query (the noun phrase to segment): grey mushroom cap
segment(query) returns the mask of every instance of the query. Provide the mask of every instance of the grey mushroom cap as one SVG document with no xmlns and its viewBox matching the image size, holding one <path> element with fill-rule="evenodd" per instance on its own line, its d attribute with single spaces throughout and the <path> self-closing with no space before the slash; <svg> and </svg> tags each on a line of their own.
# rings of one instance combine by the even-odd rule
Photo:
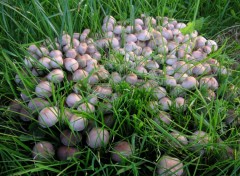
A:
<svg viewBox="0 0 240 176">
<path fill-rule="evenodd" d="M 163 110 L 165 111 L 169 110 L 171 105 L 172 105 L 172 103 L 170 99 L 166 97 L 164 97 L 160 99 L 159 102 L 160 105 Z"/>
<path fill-rule="evenodd" d="M 39 114 L 38 119 L 39 125 L 43 127 L 44 128 L 52 127 L 53 126 L 57 123 L 59 119 L 58 120 L 59 116 L 59 109 L 55 106 L 53 107 L 46 107 L 41 110 Z"/>
<path fill-rule="evenodd" d="M 94 105 L 93 105 L 89 103 L 83 103 L 79 105 L 77 109 L 79 112 L 94 113 L 95 112 L 95 108 Z"/>
<path fill-rule="evenodd" d="M 158 169 L 157 168 L 157 173 L 160 175 L 171 176 L 169 175 L 179 176 L 183 175 L 184 170 L 183 169 L 183 163 L 177 158 L 172 157 L 165 155 L 166 156 L 162 156 L 159 161 L 157 165 Z"/>
<path fill-rule="evenodd" d="M 149 32 L 147 30 L 143 30 L 138 34 L 137 39 L 140 41 L 145 41 L 150 40 L 151 36 Z"/>
<path fill-rule="evenodd" d="M 74 146 L 78 144 L 81 140 L 82 139 L 82 135 L 79 133 L 74 133 L 70 130 L 65 130 L 61 132 L 60 137 L 60 141 L 61 141 L 63 145 L 68 146 Z"/>
<path fill-rule="evenodd" d="M 99 148 L 106 146 L 109 142 L 109 133 L 106 129 L 100 128 L 92 128 L 92 129 L 87 135 L 87 137 L 86 142 L 88 146 L 94 149 Z"/>
<path fill-rule="evenodd" d="M 132 85 L 135 85 L 136 84 L 138 79 L 136 74 L 132 73 L 131 73 L 127 75 L 125 81 L 126 79 L 126 82 Z"/>
<path fill-rule="evenodd" d="M 64 61 L 64 66 L 66 70 L 72 72 L 70 71 L 75 71 L 79 68 L 79 64 L 78 63 L 75 59 L 71 58 L 65 58 Z"/>
<path fill-rule="evenodd" d="M 179 142 L 179 144 L 176 142 L 171 141 L 171 143 L 174 147 L 178 148 L 182 148 L 180 147 L 188 145 L 188 139 L 182 134 L 176 131 L 172 132 L 171 131 L 171 135 Z"/>
<path fill-rule="evenodd" d="M 77 82 L 84 79 L 88 77 L 89 73 L 88 75 L 88 72 L 84 71 L 86 70 L 79 69 L 75 71 L 74 70 L 73 77 L 74 78 L 72 78 L 74 82 Z"/>
<path fill-rule="evenodd" d="M 28 108 L 32 111 L 34 112 L 35 111 L 39 111 L 46 107 L 48 107 L 50 104 L 48 101 L 41 98 L 33 98 L 35 99 L 31 99 L 28 104 Z"/>
<path fill-rule="evenodd" d="M 62 56 L 56 56 L 52 58 L 51 57 L 50 66 L 53 68 L 61 68 L 61 67 L 63 64 L 63 60 Z"/>
<path fill-rule="evenodd" d="M 82 96 L 78 94 L 74 93 L 72 93 L 68 95 L 66 99 L 66 103 L 68 106 L 69 107 L 74 107 L 80 103 L 82 99 Z"/>
<path fill-rule="evenodd" d="M 154 118 L 154 121 L 158 124 L 160 125 L 161 123 L 162 122 L 168 125 L 172 122 L 172 118 L 169 113 L 162 111 L 160 111 L 157 116 L 157 117 Z"/>
<path fill-rule="evenodd" d="M 47 81 L 43 81 L 41 82 L 36 86 L 35 91 L 37 96 L 41 98 L 48 97 L 50 97 L 52 94 L 52 88 L 50 82 Z"/>
<path fill-rule="evenodd" d="M 165 88 L 158 86 L 160 87 L 156 87 L 153 91 L 153 95 L 156 99 L 160 99 L 166 96 L 167 94 L 167 92 Z"/>
<path fill-rule="evenodd" d="M 59 147 L 57 151 L 57 155 L 59 159 L 60 160 L 62 161 L 70 159 L 73 157 L 78 157 L 80 156 L 76 154 L 80 151 L 76 148 L 67 146 L 62 146 L 60 147 Z"/>
<path fill-rule="evenodd" d="M 113 92 L 112 88 L 109 86 L 96 86 L 94 89 L 94 95 L 95 93 L 98 97 L 103 98 L 110 97 Z"/>
<path fill-rule="evenodd" d="M 113 147 L 113 153 L 112 151 L 111 157 L 113 161 L 120 162 L 124 160 L 124 158 L 129 158 L 133 153 L 132 148 L 131 150 L 131 145 L 126 141 L 122 141 L 118 143 Z"/>
<path fill-rule="evenodd" d="M 72 115 L 69 120 L 69 125 L 72 130 L 77 131 L 82 131 L 86 128 L 88 124 L 88 120 L 86 118 L 76 115 Z"/>
<path fill-rule="evenodd" d="M 55 153 L 55 151 L 53 145 L 49 142 L 45 141 L 41 141 L 41 142 L 36 143 L 33 148 L 32 155 L 34 160 L 45 160 L 52 159 Z"/>
<path fill-rule="evenodd" d="M 51 82 L 55 83 L 59 83 L 63 81 L 64 77 L 64 72 L 60 69 L 56 69 L 52 70 L 47 76 L 47 79 Z"/>
<path fill-rule="evenodd" d="M 190 76 L 185 79 L 184 80 L 181 85 L 182 85 L 183 88 L 188 89 L 196 89 L 194 88 L 198 87 L 199 84 L 197 80 L 195 80 L 197 79 L 191 76 Z"/>
</svg>

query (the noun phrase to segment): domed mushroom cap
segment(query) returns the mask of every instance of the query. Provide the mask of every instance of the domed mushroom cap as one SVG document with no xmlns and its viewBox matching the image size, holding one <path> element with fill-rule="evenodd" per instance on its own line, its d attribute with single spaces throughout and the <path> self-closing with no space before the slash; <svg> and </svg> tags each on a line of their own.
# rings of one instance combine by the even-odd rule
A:
<svg viewBox="0 0 240 176">
<path fill-rule="evenodd" d="M 185 101 L 185 99 L 181 97 L 177 97 L 175 100 L 175 104 L 176 108 L 179 108 L 177 109 L 182 108 L 183 108 L 184 111 L 186 108 L 185 104 L 186 106 Z"/>
<path fill-rule="evenodd" d="M 180 29 L 187 27 L 186 26 L 186 24 L 184 23 L 177 23 L 175 26 L 175 28 Z"/>
<path fill-rule="evenodd" d="M 181 85 L 182 85 L 183 88 L 188 89 L 196 89 L 194 88 L 198 87 L 199 83 L 198 82 L 194 77 L 190 76 L 185 79 L 184 80 Z"/>
<path fill-rule="evenodd" d="M 171 87 L 175 87 L 177 84 L 176 79 L 174 77 L 166 75 L 165 81 L 165 85 Z"/>
<path fill-rule="evenodd" d="M 143 26 L 144 24 L 143 20 L 138 18 L 139 19 L 135 19 L 134 22 L 134 24 L 137 25 L 137 24 Z"/>
<path fill-rule="evenodd" d="M 114 37 L 115 38 L 113 38 L 110 40 L 112 48 L 119 48 L 120 44 L 118 39 Z"/>
<path fill-rule="evenodd" d="M 39 68 L 44 67 L 45 69 L 49 69 L 50 70 L 52 68 L 50 64 L 51 61 L 52 60 L 46 57 L 43 57 L 39 59 L 37 65 L 37 67 L 41 67 Z"/>
<path fill-rule="evenodd" d="M 163 29 L 161 35 L 162 33 L 162 36 L 168 40 L 169 40 L 173 39 L 173 35 L 171 30 L 169 30 Z"/>
<path fill-rule="evenodd" d="M 63 60 L 62 56 L 56 56 L 52 58 L 51 57 L 50 66 L 53 68 L 61 68 L 61 67 L 63 64 Z"/>
<path fill-rule="evenodd" d="M 88 75 L 88 72 L 84 71 L 86 70 L 79 69 L 75 71 L 74 70 L 73 77 L 73 81 L 76 82 L 77 82 L 84 79 L 88 77 L 89 73 Z"/>
<path fill-rule="evenodd" d="M 176 78 L 177 83 L 181 83 L 180 84 L 189 76 L 187 74 L 183 73 L 175 73 L 174 76 L 175 80 Z"/>
<path fill-rule="evenodd" d="M 68 106 L 69 107 L 73 107 L 79 103 L 80 103 L 81 99 L 82 101 L 82 96 L 78 94 L 74 93 L 72 93 L 68 95 L 66 99 L 66 103 Z"/>
<path fill-rule="evenodd" d="M 28 52 L 35 53 L 38 48 L 35 44 L 31 44 L 33 45 L 30 45 L 27 49 Z"/>
<path fill-rule="evenodd" d="M 112 79 L 114 83 L 118 83 L 122 81 L 122 79 L 119 73 L 115 72 L 114 71 L 111 75 Z"/>
<path fill-rule="evenodd" d="M 169 113 L 162 111 L 161 110 L 158 114 L 158 116 L 154 118 L 154 121 L 158 124 L 159 124 L 160 126 L 161 122 L 163 122 L 168 125 L 172 122 L 172 119 Z"/>
<path fill-rule="evenodd" d="M 114 27 L 113 33 L 119 35 L 123 32 L 124 28 L 123 26 L 119 25 L 118 25 Z"/>
<path fill-rule="evenodd" d="M 148 73 L 148 72 L 144 67 L 140 65 L 141 66 L 137 66 L 135 69 L 137 73 L 144 74 Z"/>
<path fill-rule="evenodd" d="M 97 51 L 95 46 L 92 42 L 91 44 L 88 44 L 87 53 L 92 54 L 96 52 Z"/>
<path fill-rule="evenodd" d="M 47 56 L 49 53 L 48 49 L 44 47 L 41 47 L 36 50 L 36 54 L 40 57 Z"/>
<path fill-rule="evenodd" d="M 183 145 L 187 145 L 188 143 L 188 141 L 186 137 L 178 132 L 175 131 L 171 133 L 172 137 L 174 137 L 180 144 L 180 145 L 177 143 L 173 141 L 171 141 L 171 144 L 175 147 L 179 148 Z"/>
<path fill-rule="evenodd" d="M 78 63 L 75 59 L 71 58 L 65 58 L 64 61 L 64 66 L 66 70 L 71 72 L 72 71 L 76 71 L 78 69 L 79 65 Z"/>
<path fill-rule="evenodd" d="M 68 50 L 67 50 L 66 54 L 65 54 L 67 58 L 75 58 L 77 55 L 77 53 L 75 49 L 70 49 Z"/>
<path fill-rule="evenodd" d="M 159 162 L 158 163 L 157 168 L 158 166 L 157 172 L 159 175 L 170 176 L 170 175 L 179 176 L 183 175 L 184 170 L 183 169 L 183 165 L 181 161 L 177 158 L 174 158 L 166 155 L 162 157 L 161 157 Z"/>
<path fill-rule="evenodd" d="M 69 124 L 70 128 L 74 130 L 75 131 L 80 131 L 84 130 L 87 126 L 88 124 L 88 120 L 86 118 L 76 115 L 74 115 L 70 117 Z"/>
<path fill-rule="evenodd" d="M 124 45 L 124 49 L 128 52 L 130 52 L 136 49 L 137 49 L 137 47 L 136 43 L 132 42 L 128 42 Z"/>
<path fill-rule="evenodd" d="M 110 77 L 110 73 L 103 67 L 99 69 L 96 73 L 99 79 L 99 80 L 104 81 L 102 80 L 106 80 Z"/>
<path fill-rule="evenodd" d="M 103 23 L 108 23 L 115 24 L 116 23 L 116 19 L 112 16 L 109 15 L 105 17 L 104 16 Z"/>
<path fill-rule="evenodd" d="M 196 48 L 200 48 L 204 46 L 205 46 L 205 45 L 207 41 L 204 37 L 200 36 L 198 36 L 196 40 L 195 48 L 196 46 Z"/>
<path fill-rule="evenodd" d="M 55 83 L 59 83 L 63 81 L 64 77 L 64 72 L 60 69 L 56 69 L 52 70 L 47 76 L 47 79 L 52 82 Z"/>
<path fill-rule="evenodd" d="M 91 85 L 94 85 L 98 83 L 99 81 L 99 76 L 98 78 L 97 74 L 93 74 L 91 75 L 90 75 L 88 79 L 88 83 Z"/>
<path fill-rule="evenodd" d="M 167 94 L 167 92 L 165 88 L 158 86 L 160 87 L 156 87 L 153 91 L 153 96 L 158 99 L 160 99 L 166 96 Z"/>
<path fill-rule="evenodd" d="M 200 79 L 200 86 L 204 86 L 208 88 L 213 90 L 217 90 L 219 85 L 217 81 L 214 77 L 204 77 Z"/>
<path fill-rule="evenodd" d="M 80 112 L 93 113 L 95 112 L 95 108 L 94 105 L 93 105 L 89 103 L 82 103 L 82 104 L 78 106 L 77 110 Z"/>
<path fill-rule="evenodd" d="M 56 106 L 52 107 L 46 107 L 41 110 L 38 117 L 39 125 L 43 127 L 44 128 L 52 127 L 53 126 L 58 122 L 59 110 Z"/>
<path fill-rule="evenodd" d="M 113 92 L 111 87 L 109 86 L 96 86 L 94 89 L 94 95 L 95 93 L 98 97 L 103 98 L 109 97 Z"/>
<path fill-rule="evenodd" d="M 41 82 L 36 86 L 35 91 L 37 96 L 41 98 L 48 97 L 50 97 L 52 94 L 52 88 L 50 82 L 47 81 L 43 81 Z"/>
<path fill-rule="evenodd" d="M 161 46 L 157 47 L 157 51 L 159 54 L 163 54 L 164 55 L 168 53 L 168 47 L 165 45 L 159 45 Z"/>
<path fill-rule="evenodd" d="M 131 145 L 126 141 L 122 141 L 118 143 L 113 147 L 113 153 L 111 155 L 112 160 L 117 161 L 115 162 L 120 162 L 125 158 L 126 158 L 130 157 L 133 153 L 131 147 Z"/>
<path fill-rule="evenodd" d="M 78 144 L 81 140 L 82 139 L 82 135 L 79 133 L 74 133 L 69 130 L 65 130 L 63 131 L 62 131 L 60 135 L 60 139 L 63 145 L 64 144 L 66 146 L 74 146 Z"/>
<path fill-rule="evenodd" d="M 145 41 L 150 40 L 151 36 L 149 32 L 147 30 L 143 30 L 137 35 L 137 39 L 141 41 Z"/>
<path fill-rule="evenodd" d="M 86 53 L 88 47 L 87 43 L 80 43 L 78 47 L 75 49 L 77 50 L 80 55 L 81 53 L 81 55 Z"/>
<path fill-rule="evenodd" d="M 53 158 L 53 157 L 55 153 L 55 151 L 53 145 L 49 142 L 45 141 L 41 141 L 41 142 L 36 143 L 33 148 L 32 155 L 34 160 L 45 160 Z"/>
<path fill-rule="evenodd" d="M 166 111 L 170 109 L 169 108 L 172 104 L 171 100 L 169 98 L 165 97 L 164 97 L 160 99 L 159 102 L 160 105 L 162 109 Z"/>
<path fill-rule="evenodd" d="M 28 104 L 28 108 L 32 111 L 39 111 L 46 107 L 50 105 L 50 103 L 48 101 L 41 98 L 33 98 L 35 99 L 31 99 Z"/>
<path fill-rule="evenodd" d="M 166 69 L 166 74 L 169 75 L 169 76 L 174 74 L 175 70 L 172 66 L 167 66 Z M 168 80 L 166 77 L 166 82 Z M 171 77 L 170 76 L 170 78 L 171 78 Z M 172 77 L 172 79 L 173 79 L 173 78 Z"/>
<path fill-rule="evenodd" d="M 207 40 L 206 45 L 210 47 L 213 51 L 217 51 L 218 47 L 217 43 L 215 41 L 211 40 Z"/>
<path fill-rule="evenodd" d="M 87 98 L 89 103 L 91 103 L 93 105 L 97 105 L 99 101 L 97 96 L 93 94 L 89 94 Z"/>
<path fill-rule="evenodd" d="M 159 68 L 159 64 L 155 61 L 154 60 L 151 60 L 147 61 L 147 62 L 145 66 L 148 70 L 155 70 Z"/>
<path fill-rule="evenodd" d="M 196 65 L 192 70 L 192 73 L 198 76 L 199 75 L 203 75 L 201 74 L 205 73 L 205 67 L 201 64 Z"/>
<path fill-rule="evenodd" d="M 75 156 L 77 155 L 75 154 L 79 152 L 79 151 L 78 149 L 73 147 L 72 147 L 63 146 L 59 147 L 57 151 L 57 155 L 59 159 L 59 160 L 64 161 L 62 160 L 66 160 Z M 79 157 L 78 155 L 77 157 Z"/>
<path fill-rule="evenodd" d="M 89 147 L 93 148 L 93 149 L 102 147 L 106 146 L 109 142 L 109 133 L 106 129 L 100 128 L 92 128 L 92 129 L 87 135 L 87 137 L 86 142 Z"/>
<path fill-rule="evenodd" d="M 62 58 L 63 55 L 61 51 L 59 50 L 53 50 L 49 53 L 49 57 L 54 58 L 58 56 L 61 56 Z"/>
<path fill-rule="evenodd" d="M 137 39 L 136 35 L 132 34 L 128 34 L 125 39 L 126 42 L 136 42 L 137 40 Z"/>
<path fill-rule="evenodd" d="M 132 84 L 130 85 L 135 85 L 137 83 L 138 79 L 136 74 L 132 73 L 131 73 L 127 75 L 125 79 L 127 83 Z"/>
<path fill-rule="evenodd" d="M 114 27 L 112 23 L 104 23 L 102 26 L 102 31 L 105 32 L 113 31 Z"/>
</svg>

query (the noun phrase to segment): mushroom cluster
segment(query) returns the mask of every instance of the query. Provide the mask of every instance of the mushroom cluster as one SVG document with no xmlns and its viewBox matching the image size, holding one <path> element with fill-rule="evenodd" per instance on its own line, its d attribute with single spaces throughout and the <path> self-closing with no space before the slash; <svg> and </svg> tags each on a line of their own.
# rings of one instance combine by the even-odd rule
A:
<svg viewBox="0 0 240 176">
<path fill-rule="evenodd" d="M 37 113 L 39 125 L 43 128 L 51 128 L 63 122 L 68 128 L 61 132 L 60 140 L 63 145 L 57 149 L 58 158 L 63 161 L 79 152 L 76 147 L 82 139 L 82 135 L 86 135 L 86 143 L 91 149 L 102 148 L 110 142 L 110 134 L 106 127 L 110 127 L 114 122 L 112 114 L 113 102 L 119 95 L 112 86 L 124 82 L 135 88 L 152 90 L 152 100 L 149 104 L 150 109 L 159 114 L 153 119 L 157 123 L 170 124 L 173 120 L 168 111 L 174 109 L 186 111 L 187 105 L 186 94 L 197 89 L 203 88 L 209 91 L 210 97 L 214 98 L 219 85 L 216 75 L 220 74 L 224 75 L 228 74 L 228 70 L 210 55 L 218 50 L 218 46 L 215 41 L 206 39 L 195 31 L 185 35 L 181 31 L 187 24 L 165 17 L 154 18 L 143 14 L 140 18 L 135 19 L 129 23 L 118 21 L 112 16 L 106 16 L 103 21 L 102 32 L 96 40 L 90 37 L 90 29 L 86 29 L 81 33 L 75 33 L 71 36 L 65 32 L 53 42 L 47 40 L 40 46 L 33 44 L 28 47 L 26 56 L 24 60 L 25 67 L 29 69 L 38 80 L 35 90 L 27 94 L 22 93 L 21 96 L 26 105 L 14 108 L 21 114 L 21 119 L 25 121 L 31 121 Z M 165 156 L 160 162 L 158 172 L 160 174 L 164 173 L 166 169 L 171 168 L 168 172 L 175 172 L 175 175 L 182 175 L 182 163 L 177 159 Z M 133 154 L 130 143 L 121 140 L 114 147 L 112 153 L 112 160 L 119 162 Z M 34 159 L 39 158 L 38 154 L 46 158 L 54 155 L 53 147 L 45 142 L 34 144 Z M 71 91 L 64 91 L 65 100 L 63 111 L 53 98 L 57 88 L 71 85 Z M 106 118 L 106 124 L 101 127 L 94 126 L 89 116 L 101 112 Z M 177 133 L 171 133 L 183 146 L 188 143 L 186 138 Z M 22 85 L 20 75 L 16 75 L 15 81 L 18 85 Z M 46 151 L 44 146 L 49 146 L 50 151 Z M 177 163 L 181 163 L 177 167 L 172 167 Z"/>
</svg>

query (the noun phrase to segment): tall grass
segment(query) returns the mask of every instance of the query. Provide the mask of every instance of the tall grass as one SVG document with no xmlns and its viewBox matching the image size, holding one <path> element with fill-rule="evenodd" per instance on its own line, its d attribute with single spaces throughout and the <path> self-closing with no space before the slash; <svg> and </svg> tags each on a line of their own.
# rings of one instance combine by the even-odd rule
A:
<svg viewBox="0 0 240 176">
<path fill-rule="evenodd" d="M 216 100 L 208 103 L 203 97 L 203 91 L 199 90 L 189 95 L 189 106 L 186 113 L 179 113 L 176 109 L 172 109 L 171 114 L 174 118 L 174 122 L 169 126 L 163 124 L 159 125 L 152 120 L 157 114 L 150 111 L 148 105 L 149 101 L 147 93 L 140 90 L 132 90 L 127 84 L 121 84 L 116 87 L 122 94 L 119 100 L 114 103 L 113 112 L 117 121 L 114 127 L 108 129 L 114 138 L 129 141 L 134 148 L 134 156 L 129 160 L 120 164 L 113 163 L 109 160 L 110 154 L 105 151 L 111 151 L 113 144 L 102 150 L 96 151 L 80 145 L 80 159 L 75 158 L 70 161 L 33 161 L 31 154 L 33 143 L 40 140 L 52 140 L 55 147 L 59 145 L 59 135 L 55 133 L 65 129 L 65 125 L 53 130 L 48 129 L 44 130 L 39 127 L 35 119 L 28 129 L 28 124 L 21 121 L 6 108 L 11 100 L 19 98 L 19 92 L 24 91 L 28 94 L 28 89 L 33 89 L 37 81 L 32 77 L 27 77 L 23 74 L 25 70 L 22 63 L 27 46 L 31 43 L 41 42 L 45 39 L 53 40 L 65 31 L 69 33 L 80 32 L 86 28 L 90 28 L 93 33 L 100 31 L 102 21 L 105 15 L 111 14 L 118 20 L 122 21 L 138 17 L 143 13 L 154 16 L 164 16 L 173 17 L 180 21 L 187 22 L 192 22 L 203 17 L 204 21 L 202 28 L 199 32 L 206 37 L 215 39 L 224 29 L 240 24 L 240 2 L 236 0 L 231 1 L 223 0 L 217 0 L 210 2 L 206 0 L 189 0 L 185 1 L 177 0 L 143 0 L 130 1 L 80 0 L 32 0 L 28 1 L 10 0 L 2 0 L 0 4 L 0 49 L 1 53 L 0 60 L 0 98 L 1 102 L 0 113 L 0 174 L 5 175 L 107 175 L 149 175 L 156 174 L 156 168 L 155 164 L 160 157 L 165 154 L 181 158 L 184 163 L 184 168 L 186 175 L 238 175 L 240 171 L 239 135 L 240 131 L 238 126 L 227 127 L 225 120 L 228 109 L 234 109 L 240 114 L 239 103 L 240 105 L 239 92 L 240 82 L 238 78 L 240 70 L 233 71 L 232 75 L 220 79 L 222 87 L 218 90 Z M 178 149 L 171 146 L 168 142 L 176 140 L 170 134 L 175 129 L 189 137 L 193 130 L 204 130 L 210 134 L 212 141 L 205 145 L 207 152 L 207 157 L 196 152 L 189 152 L 188 147 Z M 230 38 L 226 41 L 222 41 L 222 50 L 216 56 L 220 62 L 228 67 L 235 64 L 240 54 L 235 54 L 240 47 L 237 43 Z M 63 108 L 64 97 L 60 90 L 55 92 L 53 104 L 58 104 Z M 25 85 L 21 88 L 16 88 L 14 81 L 15 74 L 20 75 Z M 226 145 L 233 148 L 234 158 L 224 158 Z M 102 113 L 92 117 L 100 124 L 102 123 Z M 66 91 L 71 91 L 71 86 L 67 81 L 62 88 Z M 217 142 L 219 138 L 225 140 L 221 145 Z M 229 91 L 230 85 L 235 85 L 235 89 Z"/>
</svg>

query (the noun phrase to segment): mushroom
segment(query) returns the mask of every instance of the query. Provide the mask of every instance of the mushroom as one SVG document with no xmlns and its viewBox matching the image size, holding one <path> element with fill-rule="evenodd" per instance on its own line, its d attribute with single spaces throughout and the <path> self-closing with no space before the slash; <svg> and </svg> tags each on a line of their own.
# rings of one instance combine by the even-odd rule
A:
<svg viewBox="0 0 240 176">
<path fill-rule="evenodd" d="M 126 79 L 126 82 L 132 85 L 135 85 L 136 84 L 138 79 L 136 74 L 132 73 L 131 73 L 127 75 L 125 81 Z"/>
<path fill-rule="evenodd" d="M 69 130 L 65 130 L 61 132 L 60 136 L 60 140 L 62 143 L 63 144 L 66 146 L 74 146 L 78 144 L 81 140 L 82 139 L 82 135 L 79 133 L 74 133 Z"/>
<path fill-rule="evenodd" d="M 174 76 L 175 80 L 176 78 L 177 83 L 181 84 L 188 76 L 187 74 L 183 73 L 175 73 Z"/>
<path fill-rule="evenodd" d="M 160 104 L 162 109 L 165 111 L 169 110 L 169 108 L 172 104 L 171 100 L 169 98 L 165 97 L 164 97 L 159 100 L 159 104 Z"/>
<path fill-rule="evenodd" d="M 182 148 L 180 147 L 188 145 L 188 141 L 186 137 L 178 132 L 175 131 L 170 133 L 172 137 L 174 137 L 178 142 L 178 143 L 172 140 L 168 142 L 172 143 L 170 144 L 173 146 L 177 148 Z"/>
<path fill-rule="evenodd" d="M 52 159 L 55 153 L 55 151 L 53 145 L 49 142 L 45 141 L 41 141 L 41 142 L 36 143 L 33 148 L 32 153 L 33 159 L 36 160 L 45 160 Z"/>
<path fill-rule="evenodd" d="M 125 39 L 126 42 L 136 42 L 138 40 L 136 36 L 137 35 L 132 34 L 128 34 Z"/>
<path fill-rule="evenodd" d="M 205 67 L 201 64 L 196 65 L 192 70 L 192 73 L 196 75 L 197 76 L 201 75 L 205 73 Z"/>
<path fill-rule="evenodd" d="M 200 86 L 202 87 L 206 87 L 213 90 L 217 90 L 219 85 L 218 84 L 217 80 L 213 77 L 204 77 L 200 79 Z"/>
<path fill-rule="evenodd" d="M 52 58 L 51 57 L 50 66 L 53 68 L 60 68 L 63 64 L 63 60 L 62 56 L 56 56 Z"/>
<path fill-rule="evenodd" d="M 75 59 L 71 58 L 65 58 L 64 61 L 64 66 L 66 70 L 71 72 L 72 71 L 76 71 L 78 69 L 79 65 L 78 63 Z"/>
<path fill-rule="evenodd" d="M 159 64 L 157 62 L 153 60 L 149 60 L 148 62 L 147 60 L 146 67 L 148 70 L 155 70 L 159 68 Z"/>
<path fill-rule="evenodd" d="M 88 120 L 85 118 L 74 114 L 74 115 L 71 116 L 69 120 L 69 125 L 72 130 L 77 131 L 82 131 L 86 128 L 88 124 Z"/>
<path fill-rule="evenodd" d="M 32 111 L 34 112 L 35 111 L 39 111 L 46 107 L 47 107 L 51 104 L 49 102 L 41 98 L 33 98 L 35 99 L 31 99 L 28 104 L 28 108 Z"/>
<path fill-rule="evenodd" d="M 112 151 L 111 157 L 113 161 L 120 162 L 124 160 L 124 158 L 129 158 L 133 153 L 131 147 L 131 145 L 126 141 L 122 141 L 118 143 L 113 147 L 113 153 Z"/>
<path fill-rule="evenodd" d="M 39 64 L 38 65 L 41 69 L 42 66 L 46 69 L 50 70 L 52 68 L 50 64 L 51 61 L 52 60 L 46 57 L 43 57 L 38 60 Z"/>
<path fill-rule="evenodd" d="M 102 147 L 106 146 L 109 142 L 109 133 L 106 129 L 102 128 L 92 128 L 90 132 L 87 135 L 87 137 L 86 142 L 89 147 L 93 148 L 93 149 Z"/>
<path fill-rule="evenodd" d="M 75 58 L 77 55 L 77 53 L 75 49 L 70 49 L 65 53 L 67 54 L 65 54 L 67 58 Z"/>
<path fill-rule="evenodd" d="M 79 69 L 75 71 L 74 70 L 73 77 L 74 78 L 72 78 L 74 82 L 77 82 L 84 79 L 88 77 L 89 73 L 88 75 L 88 72 L 84 71 L 86 70 Z"/>
<path fill-rule="evenodd" d="M 94 85 L 98 83 L 99 81 L 99 76 L 98 78 L 97 74 L 93 74 L 91 75 L 90 75 L 88 79 L 88 83 L 91 85 Z"/>
<path fill-rule="evenodd" d="M 82 96 L 78 94 L 74 93 L 72 93 L 68 95 L 66 99 L 66 105 L 67 103 L 68 107 L 72 108 L 70 107 L 74 107 L 80 103 L 82 99 Z"/>
<path fill-rule="evenodd" d="M 113 31 L 113 29 L 114 27 L 112 23 L 104 23 L 102 26 L 102 31 L 105 32 Z"/>
<path fill-rule="evenodd" d="M 195 131 L 189 138 L 189 143 L 191 146 L 191 150 L 200 152 L 200 150 L 201 152 L 203 148 L 208 145 L 211 140 L 211 137 L 206 132 L 202 131 Z"/>
<path fill-rule="evenodd" d="M 36 52 L 38 48 L 35 44 L 31 44 L 27 49 L 27 51 L 31 53 L 35 53 Z"/>
<path fill-rule="evenodd" d="M 20 117 L 21 120 L 26 122 L 31 121 L 31 117 L 32 119 L 30 111 L 27 109 L 23 107 L 22 107 L 19 113 Z"/>
<path fill-rule="evenodd" d="M 86 43 L 80 43 L 78 47 L 75 49 L 79 52 L 78 53 L 82 55 L 86 53 L 88 46 Z"/>
<path fill-rule="evenodd" d="M 157 117 L 154 118 L 154 120 L 159 126 L 161 123 L 162 122 L 168 125 L 172 122 L 172 119 L 169 113 L 162 111 L 160 111 L 157 116 Z"/>
<path fill-rule="evenodd" d="M 44 56 L 47 56 L 49 53 L 48 49 L 44 47 L 41 47 L 37 49 L 36 52 L 36 53 L 40 58 Z"/>
<path fill-rule="evenodd" d="M 87 98 L 89 103 L 91 103 L 93 105 L 97 105 L 99 100 L 98 101 L 98 97 L 97 96 L 93 94 L 89 94 Z"/>
<path fill-rule="evenodd" d="M 159 100 L 160 99 L 166 96 L 167 94 L 167 92 L 165 88 L 159 86 L 155 88 L 154 88 L 153 92 L 153 96 L 157 99 Z"/>
<path fill-rule="evenodd" d="M 137 39 L 140 41 L 146 41 L 150 39 L 151 37 L 150 33 L 146 30 L 142 30 L 137 36 Z"/>
<path fill-rule="evenodd" d="M 173 175 L 175 176 L 179 176 L 183 175 L 184 170 L 183 169 L 183 165 L 181 161 L 177 158 L 171 157 L 167 155 L 165 155 L 161 157 L 157 165 L 157 174 L 167 176 Z"/>
<path fill-rule="evenodd" d="M 89 103 L 83 103 L 79 105 L 77 109 L 79 112 L 94 113 L 95 112 L 95 108 L 94 105 L 93 105 Z"/>
<path fill-rule="evenodd" d="M 41 98 L 48 97 L 50 97 L 52 94 L 52 88 L 50 82 L 47 81 L 43 81 L 41 82 L 36 86 L 35 91 L 37 96 Z"/>
<path fill-rule="evenodd" d="M 64 77 L 64 72 L 60 69 L 56 69 L 52 70 L 47 76 L 47 79 L 51 82 L 55 83 L 59 83 L 63 81 Z"/>
<path fill-rule="evenodd" d="M 176 79 L 174 77 L 166 75 L 165 84 L 167 86 L 171 87 L 175 87 L 177 84 Z"/>
<path fill-rule="evenodd" d="M 120 25 L 118 25 L 114 27 L 113 33 L 118 35 L 122 34 L 122 33 L 124 29 L 124 27 Z"/>
<path fill-rule="evenodd" d="M 118 83 L 122 81 L 122 79 L 119 73 L 115 72 L 114 71 L 111 75 L 112 79 L 114 83 Z"/>
<path fill-rule="evenodd" d="M 182 83 L 183 84 L 181 84 L 183 88 L 188 89 L 196 89 L 194 88 L 198 87 L 199 83 L 198 82 L 194 77 L 190 76 L 186 78 L 185 78 Z"/>
<path fill-rule="evenodd" d="M 52 107 L 46 107 L 41 110 L 39 114 L 38 119 L 39 125 L 43 127 L 44 128 L 48 128 L 53 126 L 58 122 L 59 110 L 56 106 Z"/>
<path fill-rule="evenodd" d="M 64 160 L 68 160 L 69 158 L 76 157 L 76 153 L 80 152 L 79 151 L 78 149 L 73 147 L 72 147 L 63 146 L 59 147 L 57 151 L 57 155 L 59 159 L 59 160 L 63 161 Z"/>
<path fill-rule="evenodd" d="M 97 86 L 94 88 L 94 92 L 98 97 L 103 98 L 110 97 L 110 96 L 112 93 L 112 88 L 109 86 Z"/>
<path fill-rule="evenodd" d="M 185 99 L 181 97 L 177 97 L 175 100 L 175 105 L 177 109 L 181 109 L 185 110 L 186 108 Z"/>
</svg>

